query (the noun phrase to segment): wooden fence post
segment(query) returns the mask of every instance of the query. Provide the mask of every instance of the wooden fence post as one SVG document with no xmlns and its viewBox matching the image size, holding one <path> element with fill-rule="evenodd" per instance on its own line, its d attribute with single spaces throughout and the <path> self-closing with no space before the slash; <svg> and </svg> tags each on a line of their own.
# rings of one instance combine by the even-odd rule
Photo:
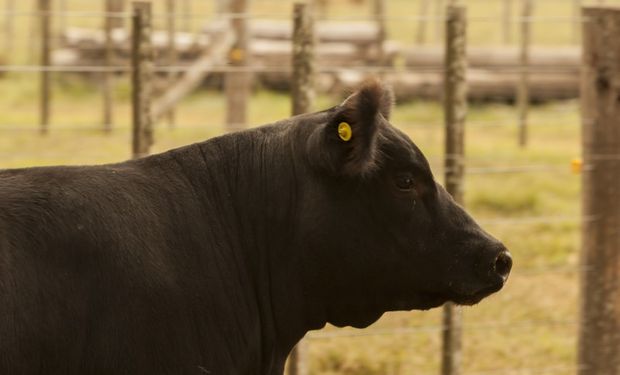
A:
<svg viewBox="0 0 620 375">
<path fill-rule="evenodd" d="M 176 13 L 175 0 L 167 0 L 166 4 L 167 8 L 167 28 L 168 42 L 167 64 L 172 67 L 177 64 L 176 35 Z M 175 125 L 175 112 L 172 108 L 168 113 L 168 124 L 172 129 Z M 172 85 L 178 76 L 178 72 L 170 71 L 168 75 L 169 86 Z"/>
<path fill-rule="evenodd" d="M 51 47 L 50 43 L 51 39 L 51 0 L 38 0 L 38 9 L 40 17 L 40 31 L 41 41 L 40 48 L 40 64 L 43 68 L 41 72 L 40 79 L 40 132 L 43 136 L 49 132 L 50 113 L 51 87 L 51 78 L 49 68 L 51 61 L 50 57 Z"/>
<path fill-rule="evenodd" d="M 314 76 L 315 74 L 315 45 L 316 41 L 315 37 L 314 22 L 312 14 L 312 8 L 310 4 L 306 2 L 299 2 L 294 4 L 293 15 L 292 56 L 293 69 L 292 76 L 292 115 L 297 115 L 309 112 L 312 110 L 315 98 Z M 307 342 L 302 339 L 290 353 L 288 363 L 288 375 L 308 375 L 307 352 Z"/>
<path fill-rule="evenodd" d="M 386 14 L 386 0 L 374 0 L 372 10 L 373 15 L 376 23 L 378 27 L 378 32 L 376 44 L 377 46 L 377 61 L 380 65 L 384 65 L 385 61 L 384 45 L 387 37 Z"/>
<path fill-rule="evenodd" d="M 582 178 L 582 210 L 583 214 L 582 231 L 581 267 L 581 317 L 579 327 L 578 374 L 583 375 L 620 375 L 620 191 L 619 184 L 620 174 L 620 8 L 595 6 L 582 9 L 584 21 L 582 37 L 583 57 L 581 91 L 582 141 L 584 168 Z"/>
<path fill-rule="evenodd" d="M 151 2 L 133 2 L 132 27 L 132 127 L 133 131 L 132 136 L 132 152 L 134 159 L 147 155 L 153 142 L 152 118 L 150 105 L 152 96 L 153 60 L 152 36 Z"/>
<path fill-rule="evenodd" d="M 519 146 L 526 147 L 528 140 L 528 130 L 529 94 L 529 56 L 531 29 L 532 0 L 522 0 L 521 18 L 519 23 L 520 27 L 520 41 L 519 62 L 520 60 L 519 77 L 517 92 L 518 117 L 519 135 Z"/>
<path fill-rule="evenodd" d="M 458 203 L 463 204 L 464 150 L 464 128 L 467 109 L 467 95 L 466 72 L 467 68 L 466 47 L 466 7 L 458 5 L 449 5 L 447 11 L 445 45 L 444 108 L 445 130 L 445 186 L 448 191 Z M 442 375 L 458 375 L 461 371 L 461 348 L 462 312 L 460 308 L 452 303 L 446 303 L 443 310 Z"/>
<path fill-rule="evenodd" d="M 113 31 L 124 26 L 124 19 L 115 13 L 120 13 L 124 11 L 125 4 L 125 0 L 105 0 L 104 33 L 105 44 L 104 59 L 104 64 L 108 69 L 116 65 L 116 48 L 113 38 Z M 103 98 L 102 119 L 104 132 L 109 133 L 112 129 L 114 121 L 114 111 L 113 113 L 114 99 L 113 91 L 114 83 L 114 77 L 115 73 L 111 71 L 105 71 L 102 76 L 102 88 Z"/>
<path fill-rule="evenodd" d="M 513 27 L 512 20 L 513 22 L 512 15 L 512 0 L 503 0 L 502 18 L 503 42 L 504 44 L 508 44 L 512 43 L 512 25 Z"/>
<path fill-rule="evenodd" d="M 311 14 L 312 10 L 310 4 L 304 2 L 294 3 L 294 11 L 293 20 L 294 24 L 292 40 L 293 57 L 292 89 L 292 114 L 297 115 L 311 111 L 315 99 L 314 82 L 315 66 L 314 51 L 315 47 L 314 22 Z"/>
<path fill-rule="evenodd" d="M 237 71 L 232 71 L 225 74 L 225 89 L 227 101 L 226 123 L 230 130 L 246 127 L 247 117 L 248 98 L 250 89 L 250 73 L 246 70 L 247 66 L 248 40 L 249 39 L 247 13 L 248 9 L 247 0 L 231 0 L 230 6 L 232 15 L 231 26 L 235 33 L 235 41 L 229 53 L 230 67 L 240 69 Z"/>
<path fill-rule="evenodd" d="M 113 101 L 112 84 L 113 74 L 107 70 L 102 76 L 102 82 L 103 106 L 102 110 L 103 114 L 102 119 L 104 132 L 108 133 L 112 130 L 113 116 Z M 112 36 L 112 18 L 109 13 L 113 11 L 113 0 L 106 0 L 105 4 L 104 25 L 104 41 L 105 45 L 104 64 L 106 68 L 110 68 L 114 62 L 114 46 Z"/>
</svg>

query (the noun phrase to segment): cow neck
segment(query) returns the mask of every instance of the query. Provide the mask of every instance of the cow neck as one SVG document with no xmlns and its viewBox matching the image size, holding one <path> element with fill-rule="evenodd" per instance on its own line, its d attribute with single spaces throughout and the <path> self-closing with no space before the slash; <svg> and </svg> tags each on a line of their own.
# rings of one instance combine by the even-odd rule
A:
<svg viewBox="0 0 620 375">
<path fill-rule="evenodd" d="M 238 247 L 250 274 L 251 285 L 247 286 L 248 290 L 252 290 L 260 312 L 261 329 L 263 333 L 263 357 L 275 362 L 277 368 L 295 344 L 306 333 L 306 326 L 303 320 L 303 300 L 294 251 L 291 247 L 296 231 L 297 184 L 289 135 L 287 126 L 279 125 L 237 133 L 218 138 L 202 146 L 206 166 L 212 174 L 220 177 L 212 179 L 216 184 L 214 198 L 228 202 L 229 220 L 228 227 L 234 232 Z"/>
</svg>

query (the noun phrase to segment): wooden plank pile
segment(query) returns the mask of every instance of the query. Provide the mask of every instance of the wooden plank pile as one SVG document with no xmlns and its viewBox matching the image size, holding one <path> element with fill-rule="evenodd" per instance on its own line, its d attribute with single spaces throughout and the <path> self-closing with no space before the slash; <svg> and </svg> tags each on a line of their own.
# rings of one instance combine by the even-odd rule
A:
<svg viewBox="0 0 620 375">
<path fill-rule="evenodd" d="M 471 48 L 468 52 L 468 66 L 467 77 L 469 99 L 476 101 L 514 101 L 520 72 L 524 68 L 529 72 L 528 86 L 530 91 L 530 97 L 533 102 L 542 102 L 551 100 L 576 98 L 579 94 L 580 59 L 580 49 L 575 47 L 545 48 L 532 48 L 528 67 L 521 67 L 519 63 L 519 52 L 516 48 L 506 47 L 485 47 L 483 48 Z M 397 99 L 404 100 L 420 98 L 435 99 L 440 97 L 443 89 L 443 49 L 436 47 L 415 47 L 400 51 L 399 71 L 384 73 L 383 78 L 393 85 Z M 366 78 L 366 74 L 353 71 L 340 73 L 333 91 L 350 91 Z"/>
<path fill-rule="evenodd" d="M 317 27 L 318 48 L 317 53 L 318 64 L 345 67 L 363 66 L 375 62 L 380 53 L 377 44 L 378 27 L 373 22 L 352 22 L 348 23 L 320 22 Z M 258 69 L 289 71 L 291 62 L 291 44 L 292 26 L 290 21 L 252 21 L 250 25 L 251 35 L 250 50 L 252 66 Z M 100 65 L 105 55 L 105 38 L 102 30 L 72 28 L 65 31 L 60 40 L 60 47 L 55 50 L 53 64 L 63 66 Z M 226 22 L 213 22 L 206 26 L 202 33 L 195 34 L 176 32 L 176 45 L 179 64 L 188 65 L 198 58 L 205 49 L 225 31 L 230 27 Z M 119 65 L 126 65 L 130 57 L 130 37 L 125 29 L 115 29 L 112 33 L 113 46 Z M 168 46 L 168 36 L 165 31 L 155 30 L 153 34 L 153 45 L 157 62 L 158 56 L 165 57 Z"/>
<path fill-rule="evenodd" d="M 337 22 L 323 21 L 317 23 L 317 48 L 316 53 L 318 74 L 317 81 L 319 91 L 331 93 L 348 93 L 369 75 L 378 74 L 393 85 L 398 99 L 404 100 L 419 98 L 438 99 L 442 91 L 443 47 L 404 47 L 395 41 L 387 41 L 382 45 L 378 44 L 379 29 L 375 22 Z M 250 66 L 255 70 L 254 83 L 267 88 L 287 90 L 290 84 L 292 23 L 284 20 L 256 20 L 250 22 Z M 514 101 L 519 74 L 522 68 L 519 64 L 519 51 L 513 47 L 480 47 L 468 49 L 468 73 L 469 95 L 472 100 L 489 101 Z M 529 76 L 530 98 L 536 102 L 577 97 L 579 88 L 580 48 L 532 48 L 530 53 Z M 105 48 L 103 32 L 99 30 L 69 29 L 62 36 L 60 48 L 53 53 L 53 64 L 62 66 L 101 65 L 104 60 Z M 224 22 L 214 22 L 207 25 L 202 33 L 194 34 L 179 32 L 175 34 L 179 65 L 191 66 L 196 60 L 204 59 L 204 53 L 230 27 Z M 113 33 L 115 55 L 118 65 L 128 65 L 130 39 L 124 29 L 116 29 Z M 162 56 L 161 65 L 165 65 L 164 61 L 168 47 L 167 34 L 162 31 L 153 31 L 153 45 L 156 56 Z M 209 76 L 216 78 L 202 83 L 219 84 L 222 72 L 215 72 Z M 226 55 L 213 59 L 226 63 Z"/>
</svg>

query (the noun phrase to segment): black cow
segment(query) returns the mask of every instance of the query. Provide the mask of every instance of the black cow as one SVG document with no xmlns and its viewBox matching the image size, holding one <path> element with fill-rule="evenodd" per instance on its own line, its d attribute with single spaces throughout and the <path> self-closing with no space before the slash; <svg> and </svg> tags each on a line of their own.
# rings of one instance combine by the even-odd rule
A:
<svg viewBox="0 0 620 375">
<path fill-rule="evenodd" d="M 483 231 L 433 179 L 427 160 L 407 136 L 389 124 L 392 95 L 379 82 L 370 81 L 340 105 L 325 111 L 303 115 L 252 130 L 227 135 L 138 160 L 102 166 L 46 167 L 0 171 L 0 374 L 281 374 L 287 353 L 308 330 L 321 328 L 328 322 L 340 326 L 366 327 L 387 311 L 433 308 L 449 301 L 469 305 L 502 288 L 511 268 L 511 258 L 502 244 Z"/>
</svg>

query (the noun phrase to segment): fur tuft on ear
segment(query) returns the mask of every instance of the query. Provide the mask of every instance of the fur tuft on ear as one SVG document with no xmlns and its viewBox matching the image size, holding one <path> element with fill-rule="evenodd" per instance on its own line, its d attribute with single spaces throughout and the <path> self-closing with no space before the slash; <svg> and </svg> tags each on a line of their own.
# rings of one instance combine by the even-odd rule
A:
<svg viewBox="0 0 620 375">
<path fill-rule="evenodd" d="M 350 96 L 343 102 L 342 106 L 347 107 L 349 106 L 355 109 L 365 108 L 368 113 L 380 113 L 385 119 L 389 121 L 394 103 L 394 95 L 392 89 L 374 77 L 363 82 L 359 89 L 355 93 Z"/>
<path fill-rule="evenodd" d="M 379 162 L 377 140 L 380 127 L 386 122 L 390 115 L 393 99 L 392 91 L 375 79 L 367 81 L 353 94 L 346 99 L 335 111 L 332 119 L 325 126 L 320 129 L 320 135 L 314 134 L 310 141 L 312 152 L 322 152 L 320 164 L 335 174 L 349 176 L 365 176 L 372 173 L 376 168 Z M 346 137 L 341 133 L 343 126 Z"/>
</svg>

